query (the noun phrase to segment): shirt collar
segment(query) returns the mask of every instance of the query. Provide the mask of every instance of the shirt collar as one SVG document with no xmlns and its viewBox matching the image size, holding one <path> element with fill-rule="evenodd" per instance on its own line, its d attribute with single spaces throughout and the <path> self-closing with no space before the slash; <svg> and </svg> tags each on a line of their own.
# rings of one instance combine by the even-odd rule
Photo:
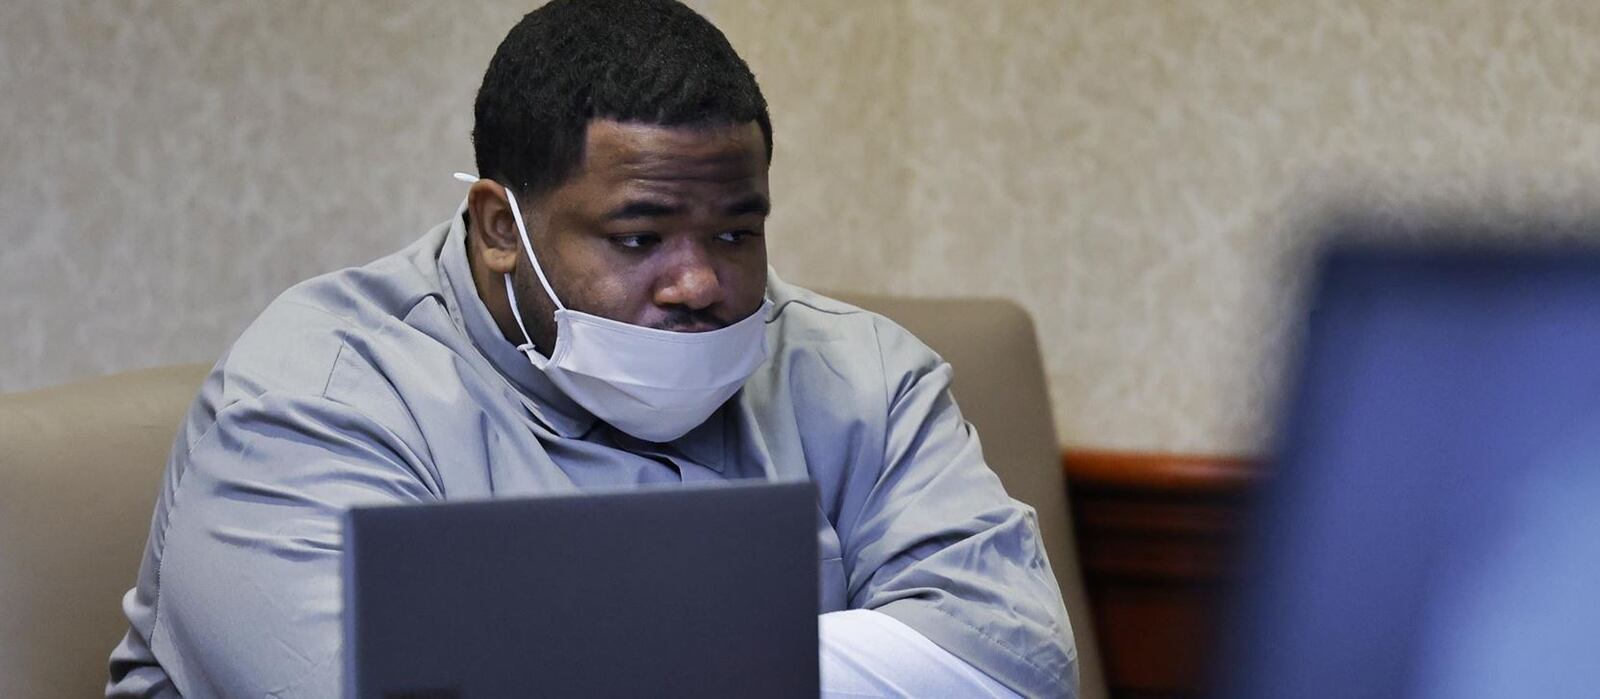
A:
<svg viewBox="0 0 1600 699">
<path fill-rule="evenodd" d="M 670 458 L 679 457 L 719 473 L 723 473 L 726 449 L 725 435 L 732 433 L 727 429 L 726 421 L 735 418 L 738 412 L 734 406 L 740 398 L 736 395 L 714 413 L 703 423 L 676 440 L 666 444 L 651 444 L 611 427 L 613 442 L 631 452 L 657 454 Z"/>
<path fill-rule="evenodd" d="M 558 388 L 504 337 L 478 294 L 467 257 L 467 239 L 464 215 L 458 215 L 452 220 L 439 261 L 441 279 L 446 303 L 452 315 L 459 318 L 472 343 L 499 373 L 518 389 L 536 418 L 565 439 L 581 437 L 593 427 L 597 419 Z"/>
</svg>

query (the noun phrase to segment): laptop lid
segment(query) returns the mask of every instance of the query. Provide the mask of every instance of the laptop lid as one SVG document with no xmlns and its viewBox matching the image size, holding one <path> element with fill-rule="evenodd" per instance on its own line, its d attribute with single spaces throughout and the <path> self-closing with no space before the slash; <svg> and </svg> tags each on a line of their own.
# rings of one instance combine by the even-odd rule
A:
<svg viewBox="0 0 1600 699">
<path fill-rule="evenodd" d="M 1302 370 L 1242 570 L 1243 590 L 1224 630 L 1216 696 L 1237 699 L 1554 697 L 1594 695 L 1600 678 L 1591 643 L 1600 632 L 1600 473 L 1600 258 L 1591 252 L 1461 250 L 1437 252 L 1350 249 L 1328 257 L 1315 298 Z"/>
<path fill-rule="evenodd" d="M 352 509 L 345 520 L 345 666 L 348 697 L 393 699 L 553 696 L 718 696 L 817 697 L 819 689 L 817 645 L 818 586 L 815 489 L 811 483 L 774 484 L 762 482 L 646 489 L 624 492 Z"/>
</svg>

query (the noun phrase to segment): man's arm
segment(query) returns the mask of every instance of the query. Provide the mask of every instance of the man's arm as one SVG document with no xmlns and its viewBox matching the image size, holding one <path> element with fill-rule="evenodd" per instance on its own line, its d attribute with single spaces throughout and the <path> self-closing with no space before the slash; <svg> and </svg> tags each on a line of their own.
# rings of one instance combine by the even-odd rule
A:
<svg viewBox="0 0 1600 699">
<path fill-rule="evenodd" d="M 950 394 L 951 368 L 924 345 L 893 323 L 879 320 L 878 327 L 889 409 L 881 471 L 853 481 L 839 529 L 849 570 L 849 599 L 851 608 L 869 609 L 891 616 L 991 678 L 1026 696 L 1075 696 L 1077 680 L 1076 655 L 1061 595 L 1044 553 L 1032 509 L 1008 497 L 994 473 L 985 465 L 976 433 L 962 417 Z"/>
<path fill-rule="evenodd" d="M 397 435 L 350 407 L 321 397 L 285 396 L 269 393 L 230 404 L 219 412 L 210 428 L 186 450 L 174 454 L 165 517 L 158 517 L 137 587 L 124 602 L 132 628 L 113 654 L 109 696 L 161 695 L 166 681 L 186 696 L 328 697 L 341 692 L 340 567 L 342 513 L 352 505 L 427 501 L 435 498 L 423 461 Z"/>
<path fill-rule="evenodd" d="M 938 646 L 891 616 L 870 610 L 856 609 L 827 613 L 819 618 L 821 686 L 823 699 L 854 699 L 862 697 L 967 697 L 974 699 L 1019 699 L 1019 695 Z"/>
</svg>

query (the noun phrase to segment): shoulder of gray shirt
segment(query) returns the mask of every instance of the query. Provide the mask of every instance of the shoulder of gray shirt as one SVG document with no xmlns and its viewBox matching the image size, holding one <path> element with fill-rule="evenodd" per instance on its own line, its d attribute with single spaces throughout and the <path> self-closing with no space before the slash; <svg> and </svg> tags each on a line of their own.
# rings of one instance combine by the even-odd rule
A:
<svg viewBox="0 0 1600 699">
<path fill-rule="evenodd" d="M 463 328 L 447 312 L 436 262 L 446 234 L 441 226 L 405 248 L 366 265 L 338 270 L 301 282 L 279 295 L 246 329 L 218 363 L 201 394 L 211 415 L 232 403 L 270 392 L 309 396 L 327 396 L 335 369 L 345 363 L 378 374 L 408 353 L 429 352 L 462 353 L 476 351 Z M 927 367 L 941 361 L 928 348 L 895 323 L 879 315 L 785 281 L 769 269 L 767 297 L 774 303 L 767 320 L 774 362 L 792 361 L 796 354 L 818 354 L 826 366 L 858 365 L 864 359 L 892 374 Z M 892 385 L 895 377 L 883 376 Z"/>
</svg>

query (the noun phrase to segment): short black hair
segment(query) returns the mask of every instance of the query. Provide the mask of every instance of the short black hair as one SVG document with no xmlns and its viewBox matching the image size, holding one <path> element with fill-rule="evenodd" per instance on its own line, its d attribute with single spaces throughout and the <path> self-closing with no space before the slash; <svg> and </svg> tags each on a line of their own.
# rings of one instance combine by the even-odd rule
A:
<svg viewBox="0 0 1600 699">
<path fill-rule="evenodd" d="M 526 15 L 504 38 L 490 62 L 477 95 L 472 136 L 479 176 L 507 185 L 528 198 L 542 195 L 565 181 L 582 162 L 588 122 L 601 118 L 669 125 L 724 125 L 757 121 L 771 160 L 772 132 L 766 102 L 747 64 L 739 57 L 720 30 L 690 8 L 674 0 L 555 0 Z"/>
</svg>

